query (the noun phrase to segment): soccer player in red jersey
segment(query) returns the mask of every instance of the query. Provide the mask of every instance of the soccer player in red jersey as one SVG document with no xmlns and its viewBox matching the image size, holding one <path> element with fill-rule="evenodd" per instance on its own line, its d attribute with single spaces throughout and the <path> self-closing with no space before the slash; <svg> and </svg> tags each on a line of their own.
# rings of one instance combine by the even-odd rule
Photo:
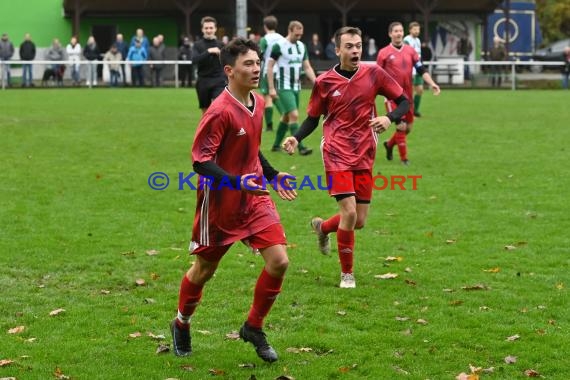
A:
<svg viewBox="0 0 570 380">
<path fill-rule="evenodd" d="M 414 120 L 413 95 L 413 69 L 415 68 L 418 75 L 421 75 L 425 82 L 432 88 L 434 95 L 439 95 L 440 91 L 439 87 L 433 80 L 423 65 L 419 56 L 415 50 L 410 45 L 404 44 L 404 30 L 401 22 L 392 22 L 389 27 L 389 35 L 391 39 L 391 43 L 379 51 L 377 58 L 377 64 L 388 72 L 403 88 L 406 96 L 410 101 L 411 105 L 409 110 L 398 125 L 392 137 L 384 143 L 387 159 L 392 161 L 393 155 L 393 146 L 397 145 L 402 163 L 408 166 L 407 149 L 407 135 L 411 132 Z M 391 101 L 387 100 L 385 104 L 388 111 L 395 106 Z"/>
<path fill-rule="evenodd" d="M 253 300 L 247 320 L 240 329 L 240 338 L 253 344 L 259 357 L 265 361 L 272 362 L 277 360 L 277 352 L 268 344 L 262 328 L 264 321 L 280 291 L 288 263 L 285 234 L 274 204 L 263 184 L 261 176 L 270 181 L 274 179 L 274 188 L 283 200 L 295 200 L 296 193 L 286 180 L 289 174 L 276 171 L 260 153 L 260 149 L 264 103 L 262 96 L 251 90 L 258 87 L 261 73 L 259 47 L 252 41 L 238 38 L 221 49 L 221 62 L 228 81 L 228 87 L 214 101 L 202 117 L 195 136 L 191 155 L 194 169 L 200 176 L 212 179 L 211 183 L 201 181 L 197 193 L 196 213 L 192 233 L 191 253 L 197 258 L 182 279 L 179 295 L 178 314 L 171 324 L 174 352 L 178 356 L 188 356 L 191 352 L 190 319 L 200 301 L 205 283 L 213 276 L 221 259 L 233 243 L 241 240 L 252 248 L 258 250 L 265 261 L 265 265 L 256 283 Z"/>
<path fill-rule="evenodd" d="M 321 115 L 325 116 L 323 124 L 323 136 L 321 147 L 330 195 L 336 198 L 339 209 L 339 213 L 324 221 L 320 218 L 313 218 L 311 224 L 318 236 L 320 250 L 324 255 L 330 252 L 329 233 L 337 232 L 338 253 L 341 265 L 341 288 L 355 288 L 353 269 L 354 231 L 364 226 L 368 214 L 372 192 L 372 170 L 376 152 L 377 134 L 386 130 L 393 121 L 398 121 L 408 110 L 409 104 L 400 85 L 381 68 L 377 65 L 361 64 L 362 42 L 360 29 L 353 27 L 343 27 L 335 32 L 336 53 L 341 63 L 318 77 L 313 88 L 307 111 L 308 116 L 297 133 L 293 136 L 286 139 L 283 145 L 285 150 L 291 154 L 302 140 L 316 129 Z M 379 94 L 395 101 L 397 107 L 386 115 L 380 116 L 376 115 L 375 98 Z"/>
</svg>

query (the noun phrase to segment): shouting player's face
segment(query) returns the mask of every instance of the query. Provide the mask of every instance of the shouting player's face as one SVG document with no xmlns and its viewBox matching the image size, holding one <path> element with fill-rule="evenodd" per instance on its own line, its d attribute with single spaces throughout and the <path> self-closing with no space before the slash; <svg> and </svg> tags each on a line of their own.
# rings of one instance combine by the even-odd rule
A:
<svg viewBox="0 0 570 380">
<path fill-rule="evenodd" d="M 258 87 L 260 78 L 260 59 L 257 53 L 253 50 L 249 50 L 247 53 L 238 55 L 234 67 L 227 65 L 223 68 L 231 85 L 235 85 L 241 88 L 250 90 Z"/>
<path fill-rule="evenodd" d="M 403 42 L 404 33 L 403 26 L 398 24 L 393 26 L 389 34 L 389 36 L 391 39 L 391 43 L 395 46 L 401 46 Z"/>
<path fill-rule="evenodd" d="M 340 40 L 340 44 L 336 48 L 336 54 L 339 58 L 340 63 L 340 67 L 342 70 L 353 71 L 357 69 L 359 64 L 362 52 L 362 41 L 361 37 L 357 34 L 342 34 Z"/>
</svg>

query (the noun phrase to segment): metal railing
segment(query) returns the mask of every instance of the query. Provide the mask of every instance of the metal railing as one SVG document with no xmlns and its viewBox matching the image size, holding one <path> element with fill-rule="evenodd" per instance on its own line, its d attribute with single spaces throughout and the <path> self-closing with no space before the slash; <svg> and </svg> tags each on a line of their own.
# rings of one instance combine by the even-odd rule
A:
<svg viewBox="0 0 570 380">
<path fill-rule="evenodd" d="M 424 62 L 429 68 L 431 74 L 436 77 L 448 76 L 450 85 L 454 84 L 452 79 L 464 76 L 465 67 L 476 73 L 481 72 L 484 67 L 504 67 L 502 74 L 507 74 L 511 85 L 511 90 L 516 90 L 517 84 L 517 70 L 527 70 L 537 66 L 551 68 L 564 66 L 564 62 L 522 61 L 464 61 L 459 57 L 453 57 L 453 60 L 439 60 Z M 103 69 L 110 64 L 124 64 L 130 82 L 130 67 L 133 65 L 171 65 L 175 71 L 166 80 L 174 79 L 174 87 L 179 88 L 179 81 L 178 70 L 180 65 L 191 65 L 192 61 L 167 60 L 157 61 L 86 61 L 72 62 L 68 60 L 53 61 L 49 60 L 36 60 L 32 61 L 14 60 L 8 60 L 4 61 L 0 60 L 0 74 L 1 88 L 5 89 L 7 84 L 5 72 L 7 65 L 25 65 L 30 64 L 36 66 L 45 66 L 46 68 L 53 65 L 61 65 L 70 66 L 74 65 L 85 66 L 90 64 L 99 65 L 103 65 Z M 89 82 L 87 86 L 92 88 L 93 84 Z M 372 64 L 375 62 L 370 61 L 365 63 Z M 336 63 L 331 62 L 331 68 Z"/>
</svg>

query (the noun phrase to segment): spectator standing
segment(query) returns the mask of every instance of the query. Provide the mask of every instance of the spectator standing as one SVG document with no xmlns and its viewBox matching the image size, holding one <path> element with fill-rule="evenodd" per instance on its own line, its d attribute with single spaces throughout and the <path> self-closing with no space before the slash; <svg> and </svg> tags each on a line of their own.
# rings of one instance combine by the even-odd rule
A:
<svg viewBox="0 0 570 380">
<path fill-rule="evenodd" d="M 135 47 L 137 40 L 140 44 L 140 46 L 144 51 L 148 58 L 148 52 L 150 47 L 148 38 L 144 35 L 144 31 L 142 28 L 138 28 L 140 29 L 137 29 L 135 34 L 131 39 L 131 40 L 129 48 Z"/>
<path fill-rule="evenodd" d="M 24 41 L 20 44 L 19 51 L 20 59 L 24 61 L 34 61 L 36 54 L 36 45 L 32 42 L 30 34 L 26 33 L 24 37 Z M 22 87 L 33 87 L 32 64 L 28 63 L 22 65 L 23 75 Z"/>
<path fill-rule="evenodd" d="M 190 38 L 184 35 L 181 46 L 179 48 L 178 56 L 178 60 L 184 63 L 178 65 L 178 74 L 181 85 L 183 88 L 187 83 L 187 87 L 191 87 L 193 78 L 193 65 L 187 63 L 192 61 L 192 44 Z"/>
<path fill-rule="evenodd" d="M 14 53 L 14 47 L 11 41 L 10 41 L 7 33 L 3 33 L 0 42 L 0 60 L 4 61 L 2 65 L 2 71 L 4 76 L 5 77 L 1 79 L 6 79 L 6 83 L 8 87 L 11 87 L 11 78 L 10 65 L 7 63 L 5 61 L 9 61 L 12 57 Z"/>
<path fill-rule="evenodd" d="M 507 53 L 505 48 L 500 37 L 495 36 L 493 40 L 494 44 L 493 48 L 490 51 L 489 56 L 491 61 L 503 61 L 507 58 Z M 490 66 L 491 82 L 492 87 L 501 87 L 503 67 L 495 64 Z"/>
<path fill-rule="evenodd" d="M 46 54 L 46 60 L 53 61 L 58 61 L 53 63 L 50 69 L 55 77 L 58 85 L 63 86 L 63 71 L 64 66 L 59 62 L 64 60 L 65 56 L 65 53 L 58 38 L 54 38 L 51 46 L 48 50 Z"/>
<path fill-rule="evenodd" d="M 131 64 L 132 80 L 133 86 L 143 87 L 144 83 L 143 62 L 147 61 L 147 55 L 146 51 L 142 46 L 141 41 L 136 40 L 134 46 L 130 47 L 127 57 L 127 60 L 132 62 Z"/>
<path fill-rule="evenodd" d="M 117 47 L 114 43 L 110 49 L 105 55 L 103 60 L 108 64 L 110 76 L 110 87 L 117 87 L 118 85 L 119 79 L 121 75 L 121 66 L 118 62 L 122 61 L 122 54 L 118 51 Z"/>
<path fill-rule="evenodd" d="M 79 86 L 80 82 L 80 71 L 81 51 L 81 46 L 78 42 L 76 36 L 72 36 L 70 42 L 66 47 L 66 52 L 70 63 L 71 69 L 72 84 L 75 86 Z"/>
<path fill-rule="evenodd" d="M 158 36 L 153 38 L 153 43 L 149 50 L 149 61 L 165 61 L 165 45 L 161 42 L 161 38 Z M 164 64 L 162 63 L 150 63 L 151 78 L 151 82 L 153 87 L 161 87 L 161 75 Z"/>
<path fill-rule="evenodd" d="M 126 58 L 128 54 L 129 47 L 125 41 L 124 42 L 124 38 L 123 34 L 119 33 L 116 36 L 115 45 L 117 48 L 118 52 L 120 52 L 123 60 L 126 60 Z M 126 76 L 125 65 L 123 62 L 121 65 L 120 63 L 122 77 L 123 85 L 126 86 Z"/>
<path fill-rule="evenodd" d="M 337 60 L 337 57 L 335 49 L 335 40 L 334 36 L 333 36 L 327 45 L 325 49 L 325 59 L 330 60 Z"/>
<path fill-rule="evenodd" d="M 89 61 L 87 68 L 87 77 L 86 86 L 97 86 L 97 64 L 95 63 L 99 58 L 100 53 L 95 40 L 94 36 L 89 36 L 88 40 L 83 52 L 84 57 Z"/>
<path fill-rule="evenodd" d="M 319 36 L 317 33 L 313 33 L 311 41 L 307 48 L 308 48 L 309 58 L 311 60 L 319 60 L 323 59 L 323 47 L 321 42 L 320 41 Z"/>
</svg>

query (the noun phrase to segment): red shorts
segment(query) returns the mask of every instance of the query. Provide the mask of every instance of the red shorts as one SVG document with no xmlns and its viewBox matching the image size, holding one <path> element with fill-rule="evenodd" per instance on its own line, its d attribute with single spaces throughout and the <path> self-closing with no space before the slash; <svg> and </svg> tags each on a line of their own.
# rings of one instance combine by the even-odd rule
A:
<svg viewBox="0 0 570 380">
<path fill-rule="evenodd" d="M 369 202 L 371 200 L 373 184 L 372 177 L 372 169 L 360 169 L 362 170 L 346 171 L 326 171 L 327 185 L 331 196 L 346 194 L 354 194 L 357 201 Z"/>
<path fill-rule="evenodd" d="M 268 226 L 265 229 L 243 239 L 242 242 L 253 249 L 262 249 L 277 245 L 286 245 L 286 237 L 282 225 L 279 223 L 275 223 Z M 221 246 L 199 246 L 191 251 L 191 254 L 199 255 L 200 256 L 207 261 L 214 262 L 218 262 L 222 258 L 232 245 L 232 244 Z"/>
<path fill-rule="evenodd" d="M 413 101 L 410 101 L 410 106 L 408 112 L 403 116 L 401 120 L 408 124 L 413 124 L 414 120 L 414 108 Z M 385 100 L 385 107 L 387 112 L 390 112 L 397 108 L 397 104 L 393 101 L 389 100 Z"/>
</svg>

